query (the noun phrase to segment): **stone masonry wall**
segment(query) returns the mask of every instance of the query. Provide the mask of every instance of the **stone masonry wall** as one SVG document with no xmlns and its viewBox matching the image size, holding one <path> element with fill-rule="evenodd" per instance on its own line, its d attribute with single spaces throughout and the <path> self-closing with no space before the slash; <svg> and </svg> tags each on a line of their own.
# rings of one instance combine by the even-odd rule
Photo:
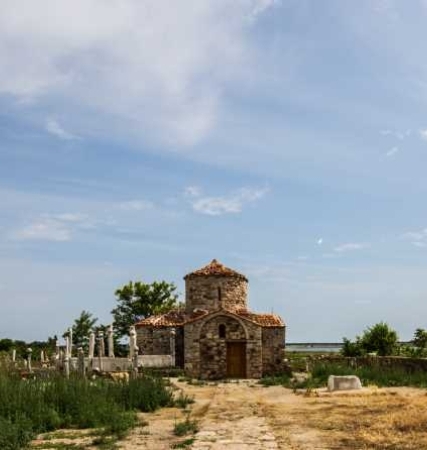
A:
<svg viewBox="0 0 427 450">
<path fill-rule="evenodd" d="M 272 328 L 264 328 L 262 331 L 262 376 L 270 376 L 278 373 L 282 371 L 283 367 L 285 340 L 285 327 L 276 327 Z"/>
<path fill-rule="evenodd" d="M 140 353 L 148 355 L 168 355 L 171 353 L 170 348 L 170 334 L 171 328 L 167 327 L 156 328 L 150 327 L 140 327 L 136 329 L 137 335 L 137 344 L 140 350 Z"/>
<path fill-rule="evenodd" d="M 195 309 L 205 309 L 210 311 L 214 311 L 221 308 L 232 310 L 239 309 L 247 309 L 247 301 L 248 283 L 244 280 L 236 277 L 200 276 L 186 279 L 186 311 L 191 312 Z"/>
<path fill-rule="evenodd" d="M 216 379 L 225 378 L 227 374 L 227 342 L 237 341 L 240 342 L 246 342 L 246 376 L 249 378 L 260 378 L 262 375 L 261 327 L 255 324 L 244 321 L 242 323 L 234 318 L 226 315 L 221 314 L 208 319 L 204 321 L 202 320 L 191 323 L 185 325 L 184 334 L 185 356 L 185 368 L 188 375 L 199 378 L 208 379 Z M 219 337 L 219 329 L 220 325 L 225 325 L 225 338 Z"/>
</svg>

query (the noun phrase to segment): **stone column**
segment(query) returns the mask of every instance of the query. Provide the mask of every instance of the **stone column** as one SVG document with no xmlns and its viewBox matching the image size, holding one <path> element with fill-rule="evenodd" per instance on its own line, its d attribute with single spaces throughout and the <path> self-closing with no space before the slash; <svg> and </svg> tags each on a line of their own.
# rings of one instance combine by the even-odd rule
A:
<svg viewBox="0 0 427 450">
<path fill-rule="evenodd" d="M 105 348 L 104 335 L 103 331 L 99 331 L 98 334 L 98 355 L 101 357 L 105 357 Z"/>
<path fill-rule="evenodd" d="M 42 365 L 45 363 L 45 357 L 44 350 L 41 350 L 40 353 L 40 361 Z"/>
<path fill-rule="evenodd" d="M 15 363 L 16 361 L 16 349 L 13 349 L 12 352 L 12 362 Z"/>
<path fill-rule="evenodd" d="M 134 326 L 132 326 L 130 327 L 129 338 L 129 358 L 132 362 L 134 358 L 135 349 L 136 345 L 136 331 Z"/>
<path fill-rule="evenodd" d="M 73 331 L 71 327 L 69 329 L 69 355 L 70 359 L 72 357 L 73 345 Z"/>
<path fill-rule="evenodd" d="M 82 347 L 79 347 L 78 350 L 78 358 L 77 365 L 79 376 L 80 374 L 83 378 L 85 375 L 85 369 L 84 352 Z"/>
<path fill-rule="evenodd" d="M 55 342 L 55 360 L 59 360 L 60 358 L 60 347 L 58 339 Z"/>
<path fill-rule="evenodd" d="M 69 336 L 65 336 L 65 358 L 69 358 L 70 356 L 70 343 Z"/>
<path fill-rule="evenodd" d="M 32 356 L 32 350 L 31 348 L 27 348 L 27 368 L 28 372 L 32 372 L 31 360 Z"/>
<path fill-rule="evenodd" d="M 101 372 L 102 370 L 102 359 L 105 355 L 105 348 L 104 339 L 104 335 L 102 331 L 98 331 L 97 339 L 98 343 L 98 367 Z"/>
<path fill-rule="evenodd" d="M 108 357 L 110 358 L 114 358 L 114 344 L 113 329 L 113 325 L 110 325 L 108 328 Z"/>
<path fill-rule="evenodd" d="M 176 332 L 175 328 L 172 328 L 170 331 L 170 345 L 171 363 L 172 367 L 175 367 L 175 342 Z"/>
<path fill-rule="evenodd" d="M 95 351 L 95 333 L 92 331 L 89 336 L 89 349 L 88 356 L 89 360 L 93 360 Z"/>
</svg>

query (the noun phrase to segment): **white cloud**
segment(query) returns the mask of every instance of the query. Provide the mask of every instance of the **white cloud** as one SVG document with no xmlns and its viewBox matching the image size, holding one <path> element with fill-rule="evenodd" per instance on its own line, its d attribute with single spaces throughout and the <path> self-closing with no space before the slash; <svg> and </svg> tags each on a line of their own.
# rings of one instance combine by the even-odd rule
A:
<svg viewBox="0 0 427 450">
<path fill-rule="evenodd" d="M 339 253 L 344 252 L 359 250 L 364 249 L 369 247 L 370 245 L 366 243 L 346 243 L 335 247 L 334 251 Z"/>
<path fill-rule="evenodd" d="M 63 140 L 70 140 L 77 139 L 77 136 L 74 135 L 68 132 L 62 127 L 59 124 L 55 119 L 50 118 L 46 122 L 46 127 L 45 125 L 46 131 L 47 131 L 51 134 Z"/>
<path fill-rule="evenodd" d="M 399 148 L 398 147 L 394 147 L 392 148 L 388 151 L 387 151 L 385 155 L 387 158 L 391 157 L 396 154 L 399 150 Z"/>
<path fill-rule="evenodd" d="M 414 241 L 413 243 L 412 241 L 412 245 L 417 246 L 415 247 L 423 248 L 427 247 L 427 242 L 418 241 Z"/>
<path fill-rule="evenodd" d="M 60 213 L 62 214 L 51 215 L 49 216 L 53 218 L 54 219 L 61 221 L 68 222 L 82 222 L 88 219 L 88 216 L 83 214 L 77 213 Z"/>
<path fill-rule="evenodd" d="M 126 201 L 119 204 L 119 208 L 126 211 L 140 211 L 152 208 L 153 204 L 151 202 L 144 200 L 129 200 L 131 201 Z"/>
<path fill-rule="evenodd" d="M 30 224 L 12 233 L 11 237 L 16 240 L 34 240 L 55 241 L 59 242 L 64 241 L 68 241 L 72 239 L 73 232 L 78 229 L 90 229 L 95 227 L 87 215 L 76 213 L 64 213 L 60 214 L 45 214 Z"/>
<path fill-rule="evenodd" d="M 71 238 L 71 230 L 60 222 L 52 219 L 43 219 L 33 223 L 13 233 L 12 237 L 17 240 L 34 240 L 55 241 L 59 242 L 64 241 L 69 241 Z"/>
<path fill-rule="evenodd" d="M 272 0 L 208 0 L 204 1 L 182 0 L 179 5 L 173 0 L 123 0 L 119 2 L 106 2 L 102 0 L 74 0 L 71 4 L 52 0 L 3 0 L 1 5 L 0 24 L 0 94 L 10 95 L 25 106 L 25 102 L 49 108 L 53 105 L 67 113 L 66 105 L 78 105 L 78 114 L 69 115 L 72 126 L 78 135 L 84 135 L 89 131 L 101 134 L 106 130 L 123 133 L 127 136 L 165 141 L 175 146 L 192 145 L 207 136 L 215 125 L 224 89 L 246 76 L 254 63 L 251 42 L 248 38 L 248 15 L 255 21 L 276 2 Z M 62 139 L 69 139 L 73 136 L 53 119 L 46 124 L 46 130 Z"/>
<path fill-rule="evenodd" d="M 323 243 L 323 238 L 319 238 L 317 241 L 317 245 L 322 245 Z"/>
<path fill-rule="evenodd" d="M 256 201 L 264 196 L 268 192 L 268 188 L 255 189 L 253 188 L 243 188 L 231 193 L 227 196 L 219 196 L 215 197 L 211 196 L 203 196 L 201 190 L 195 191 L 193 190 L 192 198 L 190 202 L 194 211 L 204 214 L 213 216 L 234 213 L 240 213 L 245 205 Z"/>
<path fill-rule="evenodd" d="M 254 2 L 253 3 L 253 7 L 248 16 L 249 20 L 252 21 L 256 20 L 257 17 L 265 11 L 275 5 L 277 5 L 281 2 L 278 0 L 259 0 Z"/>
<path fill-rule="evenodd" d="M 423 130 L 419 130 L 419 134 L 421 139 L 427 141 L 427 129 L 421 129 Z"/>
<path fill-rule="evenodd" d="M 412 245 L 420 248 L 424 248 L 427 247 L 427 228 L 417 231 L 412 231 L 404 233 L 401 237 L 405 240 L 410 241 Z"/>
</svg>

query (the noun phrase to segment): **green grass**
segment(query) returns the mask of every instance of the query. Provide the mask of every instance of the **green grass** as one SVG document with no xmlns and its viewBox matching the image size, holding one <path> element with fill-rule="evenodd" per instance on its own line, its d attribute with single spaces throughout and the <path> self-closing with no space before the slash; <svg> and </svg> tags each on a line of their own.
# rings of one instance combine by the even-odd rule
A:
<svg viewBox="0 0 427 450">
<path fill-rule="evenodd" d="M 297 381 L 289 375 L 285 374 L 272 377 L 265 377 L 260 380 L 260 384 L 266 386 L 281 385 L 288 388 L 297 389 L 309 389 L 323 387 L 327 386 L 327 380 L 330 375 L 355 375 L 359 377 L 363 385 L 376 385 L 380 387 L 387 387 L 410 386 L 423 388 L 427 388 L 427 372 L 421 371 L 409 371 L 399 367 L 364 366 L 356 368 L 350 368 L 346 363 L 323 362 L 318 362 L 314 364 L 311 372 L 307 378 Z"/>
<path fill-rule="evenodd" d="M 317 387 L 326 385 L 329 375 L 355 375 L 359 377 L 363 385 L 375 384 L 380 387 L 388 387 L 409 386 L 427 388 L 427 373 L 423 371 L 417 371 L 411 372 L 398 367 L 390 367 L 368 366 L 356 368 L 352 368 L 345 365 L 333 363 L 316 363 L 312 370 L 311 387 Z"/>
<path fill-rule="evenodd" d="M 175 435 L 178 436 L 184 436 L 188 434 L 193 434 L 197 433 L 198 429 L 198 425 L 197 421 L 193 420 L 190 419 L 188 415 L 184 421 L 175 423 L 174 430 L 173 430 Z"/>
<path fill-rule="evenodd" d="M 189 405 L 194 403 L 195 402 L 194 398 L 189 396 L 181 391 L 180 392 L 179 396 L 175 398 L 174 403 L 177 407 L 184 409 Z"/>
<path fill-rule="evenodd" d="M 52 376 L 47 379 L 22 380 L 17 376 L 2 372 L 0 376 L 0 450 L 16 450 L 25 448 L 36 434 L 53 431 L 60 428 L 99 428 L 103 430 L 103 436 L 113 436 L 121 439 L 136 423 L 136 411 L 151 411 L 164 406 L 173 405 L 174 401 L 172 390 L 166 386 L 163 379 L 149 376 L 132 380 L 128 383 L 116 383 L 106 380 L 89 381 L 78 377 L 72 377 L 68 380 L 60 376 Z"/>
</svg>

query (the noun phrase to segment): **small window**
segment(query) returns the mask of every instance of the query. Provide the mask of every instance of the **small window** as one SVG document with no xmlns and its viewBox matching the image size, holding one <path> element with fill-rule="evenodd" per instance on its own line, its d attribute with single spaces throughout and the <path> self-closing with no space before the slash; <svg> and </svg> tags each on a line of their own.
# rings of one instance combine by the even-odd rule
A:
<svg viewBox="0 0 427 450">
<path fill-rule="evenodd" d="M 219 327 L 219 338 L 225 338 L 226 336 L 226 328 L 224 324 L 220 324 Z"/>
<path fill-rule="evenodd" d="M 221 302 L 222 298 L 221 287 L 219 287 L 217 288 L 218 294 L 218 301 Z"/>
</svg>

